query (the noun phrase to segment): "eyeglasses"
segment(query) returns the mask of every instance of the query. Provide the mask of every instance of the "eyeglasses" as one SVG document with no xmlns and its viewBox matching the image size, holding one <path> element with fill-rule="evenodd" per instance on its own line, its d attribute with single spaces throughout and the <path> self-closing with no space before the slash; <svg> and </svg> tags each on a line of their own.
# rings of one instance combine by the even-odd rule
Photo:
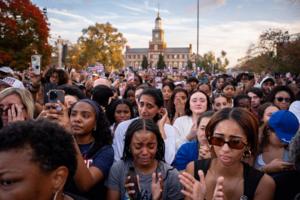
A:
<svg viewBox="0 0 300 200">
<path fill-rule="evenodd" d="M 213 136 L 209 138 L 209 143 L 212 145 L 218 146 L 222 146 L 226 143 L 231 149 L 242 149 L 248 144 L 244 143 L 241 139 L 236 138 L 232 138 L 227 141 L 222 137 L 219 137 Z"/>
<path fill-rule="evenodd" d="M 291 99 L 289 98 L 280 97 L 276 97 L 276 100 L 279 102 L 285 101 L 285 102 L 289 103 Z"/>
</svg>

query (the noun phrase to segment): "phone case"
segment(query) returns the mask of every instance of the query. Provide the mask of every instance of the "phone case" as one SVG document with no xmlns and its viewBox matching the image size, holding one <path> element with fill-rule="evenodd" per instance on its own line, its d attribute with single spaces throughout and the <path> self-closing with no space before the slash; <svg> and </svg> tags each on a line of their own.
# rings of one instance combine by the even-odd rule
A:
<svg viewBox="0 0 300 200">
<path fill-rule="evenodd" d="M 135 171 L 134 167 L 130 167 L 128 172 L 128 176 L 130 176 L 130 182 L 133 183 L 134 183 L 134 188 L 133 188 L 135 192 L 134 197 L 133 195 L 133 200 L 137 200 L 140 199 L 140 194 L 141 196 L 138 186 L 137 175 Z"/>
</svg>

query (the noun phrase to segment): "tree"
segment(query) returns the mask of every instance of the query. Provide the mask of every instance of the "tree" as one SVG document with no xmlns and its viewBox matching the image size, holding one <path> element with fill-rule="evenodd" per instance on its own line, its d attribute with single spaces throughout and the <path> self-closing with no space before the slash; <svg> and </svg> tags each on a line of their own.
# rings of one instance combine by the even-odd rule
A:
<svg viewBox="0 0 300 200">
<path fill-rule="evenodd" d="M 157 63 L 157 69 L 163 69 L 167 66 L 166 65 L 164 61 L 164 58 L 162 54 L 159 54 L 159 59 Z"/>
<path fill-rule="evenodd" d="M 244 60 L 240 64 L 240 69 L 259 73 L 263 71 L 274 72 L 291 72 L 300 73 L 299 64 L 300 66 L 300 38 L 299 34 L 290 35 L 288 31 L 284 31 L 279 29 L 270 29 L 265 31 L 259 36 L 259 40 L 257 45 L 252 44 L 249 48 L 246 56 Z"/>
<path fill-rule="evenodd" d="M 144 55 L 143 54 L 142 64 L 141 64 L 143 69 L 147 69 L 148 67 L 149 66 L 147 57 Z"/>
<path fill-rule="evenodd" d="M 188 60 L 187 63 L 187 69 L 192 70 L 193 70 L 193 64 L 191 60 Z"/>
<path fill-rule="evenodd" d="M 216 57 L 214 52 L 210 51 L 209 51 L 202 56 L 197 63 L 197 66 L 201 66 L 206 72 L 211 72 L 215 73 L 216 72 L 225 72 L 227 65 L 228 67 L 229 61 L 226 57 L 227 53 L 225 51 L 221 51 L 221 57 Z"/>
<path fill-rule="evenodd" d="M 109 23 L 103 24 L 96 23 L 94 26 L 90 26 L 86 29 L 82 29 L 82 36 L 79 37 L 77 44 L 80 51 L 79 57 L 77 58 L 80 65 L 85 66 L 92 65 L 97 63 L 101 63 L 105 66 L 107 70 L 111 70 L 114 68 L 120 68 L 124 66 L 124 61 L 123 57 L 122 52 L 127 41 L 120 32 Z M 70 57 L 77 56 L 79 55 L 70 55 Z"/>
<path fill-rule="evenodd" d="M 37 6 L 32 4 L 30 0 L 5 0 L 0 2 L 0 65 L 7 65 L 19 70 L 25 69 L 30 65 L 31 59 L 31 55 L 36 54 L 42 54 L 42 66 L 46 65 L 50 62 L 51 48 L 49 44 L 48 45 L 49 30 L 46 18 L 42 12 Z"/>
</svg>

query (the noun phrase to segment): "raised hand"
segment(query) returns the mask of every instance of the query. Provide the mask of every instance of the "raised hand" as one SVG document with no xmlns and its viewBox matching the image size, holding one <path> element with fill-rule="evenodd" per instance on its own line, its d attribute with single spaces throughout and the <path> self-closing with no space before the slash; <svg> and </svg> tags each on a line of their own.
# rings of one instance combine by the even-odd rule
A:
<svg viewBox="0 0 300 200">
<path fill-rule="evenodd" d="M 152 176 L 151 190 L 152 194 L 152 200 L 158 200 L 162 198 L 163 187 L 163 183 L 162 174 L 160 173 L 153 173 Z"/>
<path fill-rule="evenodd" d="M 168 117 L 168 114 L 167 109 L 163 108 L 160 113 L 162 117 L 160 118 L 162 119 L 158 120 L 157 124 L 161 133 L 161 134 L 164 140 L 165 138 L 166 140 L 166 135 L 164 130 L 164 126 L 166 123 L 170 123 L 170 121 Z"/>
<path fill-rule="evenodd" d="M 204 174 L 202 170 L 199 170 L 198 172 L 200 179 L 200 181 L 197 181 L 193 176 L 186 172 L 181 173 L 179 176 L 180 183 L 184 186 L 184 189 L 181 191 L 184 195 L 192 200 L 203 200 L 205 199 L 206 191 L 206 187 Z"/>
<path fill-rule="evenodd" d="M 22 105 L 16 104 L 12 104 L 8 110 L 7 109 L 8 123 L 9 123 L 17 121 L 24 121 L 25 119 L 24 106 Z"/>
<path fill-rule="evenodd" d="M 224 200 L 224 178 L 225 177 L 221 176 L 217 178 L 217 181 L 213 196 L 212 200 Z"/>
<path fill-rule="evenodd" d="M 207 159 L 211 158 L 211 151 L 209 146 L 207 145 L 202 145 L 202 143 L 200 143 L 199 154 L 200 159 Z"/>
</svg>

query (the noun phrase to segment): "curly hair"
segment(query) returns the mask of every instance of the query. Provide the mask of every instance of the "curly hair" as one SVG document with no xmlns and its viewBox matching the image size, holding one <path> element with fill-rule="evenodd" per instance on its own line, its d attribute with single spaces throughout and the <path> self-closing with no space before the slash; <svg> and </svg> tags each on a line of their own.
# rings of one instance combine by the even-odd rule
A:
<svg viewBox="0 0 300 200">
<path fill-rule="evenodd" d="M 38 164 L 39 168 L 45 173 L 53 171 L 59 167 L 63 166 L 67 167 L 69 171 L 68 180 L 70 181 L 75 174 L 77 166 L 76 153 L 74 145 L 74 141 L 71 135 L 67 133 L 63 127 L 61 127 L 56 123 L 51 122 L 44 119 L 35 121 L 36 120 L 19 121 L 8 125 L 0 130 L 0 152 L 3 152 L 13 150 L 24 150 L 29 147 L 32 151 L 32 157 L 31 161 Z"/>
<path fill-rule="evenodd" d="M 126 161 L 131 159 L 132 161 L 133 157 L 131 153 L 130 148 L 130 147 L 133 136 L 137 131 L 144 130 L 149 131 L 154 134 L 155 134 L 157 141 L 157 151 L 155 156 L 155 160 L 156 159 L 160 161 L 164 161 L 165 145 L 164 141 L 157 125 L 153 120 L 149 119 L 137 119 L 132 122 L 131 123 L 128 128 L 125 135 L 125 141 L 123 155 L 122 160 Z"/>
<path fill-rule="evenodd" d="M 273 102 L 274 104 L 275 97 L 278 92 L 284 91 L 288 93 L 290 97 L 291 101 L 290 99 L 290 102 L 293 102 L 295 98 L 295 96 L 293 92 L 288 86 L 281 85 L 279 86 L 274 87 L 270 93 L 267 97 L 267 101 L 269 102 Z"/>
<path fill-rule="evenodd" d="M 112 124 L 116 122 L 115 119 L 115 112 L 118 105 L 123 104 L 127 105 L 129 107 L 130 113 L 130 118 L 131 120 L 134 116 L 133 106 L 132 105 L 128 100 L 124 99 L 118 99 L 114 101 L 113 101 L 108 107 L 106 111 L 106 115 L 111 125 Z"/>
<path fill-rule="evenodd" d="M 67 84 L 69 80 L 69 77 L 67 73 L 62 69 L 57 69 L 53 67 L 52 67 L 50 68 L 46 71 L 46 72 L 42 81 L 44 83 L 49 83 L 50 81 L 50 76 L 51 78 L 52 74 L 57 73 L 58 77 L 58 85 L 60 85 Z"/>
</svg>

